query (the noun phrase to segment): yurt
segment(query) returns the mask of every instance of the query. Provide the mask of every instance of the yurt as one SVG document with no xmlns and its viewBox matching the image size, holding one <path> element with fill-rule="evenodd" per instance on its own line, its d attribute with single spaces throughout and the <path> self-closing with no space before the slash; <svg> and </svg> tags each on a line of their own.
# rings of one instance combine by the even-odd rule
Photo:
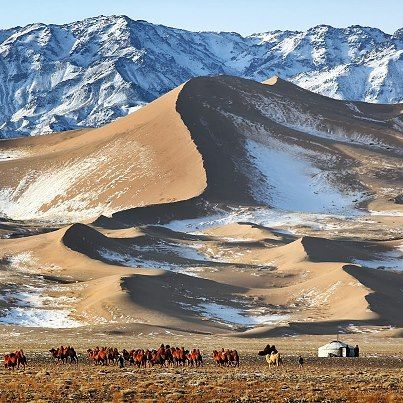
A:
<svg viewBox="0 0 403 403">
<path fill-rule="evenodd" d="M 355 357 L 355 351 L 354 347 L 347 344 L 338 340 L 334 340 L 318 348 L 318 357 Z"/>
</svg>

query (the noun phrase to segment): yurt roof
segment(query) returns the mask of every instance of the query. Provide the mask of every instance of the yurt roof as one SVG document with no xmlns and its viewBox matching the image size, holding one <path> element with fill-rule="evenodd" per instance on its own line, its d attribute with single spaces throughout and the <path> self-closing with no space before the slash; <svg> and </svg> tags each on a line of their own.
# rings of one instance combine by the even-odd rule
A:
<svg viewBox="0 0 403 403">
<path fill-rule="evenodd" d="M 349 346 L 347 344 L 340 341 L 333 341 L 331 342 L 320 347 L 320 348 L 327 349 L 336 349 L 345 347 Z"/>
</svg>

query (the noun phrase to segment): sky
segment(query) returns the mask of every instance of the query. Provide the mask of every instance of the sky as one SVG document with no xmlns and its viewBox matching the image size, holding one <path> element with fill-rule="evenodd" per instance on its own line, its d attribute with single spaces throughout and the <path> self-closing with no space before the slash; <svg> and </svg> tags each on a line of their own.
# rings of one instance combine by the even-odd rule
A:
<svg viewBox="0 0 403 403">
<path fill-rule="evenodd" d="M 402 26 L 403 0 L 220 0 L 82 0 L 0 0 L 0 29 L 21 26 L 36 22 L 62 24 L 100 15 L 126 15 L 133 19 L 142 19 L 154 23 L 196 31 L 232 31 L 246 35 L 278 29 L 305 30 L 315 25 L 326 24 L 338 27 L 344 27 L 355 24 L 376 27 L 388 33 L 392 33 Z"/>
</svg>

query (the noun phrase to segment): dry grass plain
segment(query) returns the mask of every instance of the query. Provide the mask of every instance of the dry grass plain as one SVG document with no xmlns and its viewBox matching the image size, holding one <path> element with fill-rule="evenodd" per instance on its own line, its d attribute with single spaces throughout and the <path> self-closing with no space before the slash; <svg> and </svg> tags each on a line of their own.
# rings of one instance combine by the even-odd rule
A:
<svg viewBox="0 0 403 403">
<path fill-rule="evenodd" d="M 265 339 L 248 339 L 207 335 L 168 335 L 158 334 L 134 336 L 102 334 L 72 336 L 69 340 L 79 353 L 79 364 L 56 364 L 44 348 L 58 345 L 67 335 L 48 334 L 33 338 L 29 342 L 28 333 L 19 338 L 2 339 L 5 346 L 1 352 L 10 351 L 17 341 L 22 343 L 29 361 L 26 370 L 12 371 L 0 368 L 0 401 L 34 401 L 55 402 L 78 401 L 107 402 L 138 401 L 161 402 L 250 402 L 273 401 L 296 402 L 400 402 L 403 394 L 403 355 L 401 338 L 381 338 L 365 335 L 349 335 L 342 339 L 350 343 L 358 342 L 361 346 L 362 358 L 346 358 L 320 359 L 315 356 L 317 347 L 331 339 L 325 336 L 305 336 Z M 181 367 L 177 368 L 159 367 L 140 369 L 130 366 L 121 369 L 116 366 L 96 366 L 89 362 L 85 356 L 86 349 L 97 344 L 113 345 L 119 348 L 158 346 L 162 342 L 181 346 L 201 348 L 205 362 L 202 368 Z M 211 360 L 211 349 L 220 347 L 236 348 L 240 352 L 241 363 L 239 368 L 217 368 Z M 284 366 L 269 369 L 262 357 L 257 357 L 256 352 L 268 342 L 275 343 L 284 356 Z M 305 357 L 305 364 L 302 369 L 298 367 L 297 358 L 300 353 Z"/>
</svg>

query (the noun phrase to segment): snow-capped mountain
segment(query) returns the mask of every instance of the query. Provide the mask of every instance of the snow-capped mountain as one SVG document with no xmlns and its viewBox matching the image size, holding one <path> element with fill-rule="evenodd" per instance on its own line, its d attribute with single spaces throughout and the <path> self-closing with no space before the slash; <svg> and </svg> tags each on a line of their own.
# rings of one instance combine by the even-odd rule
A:
<svg viewBox="0 0 403 403">
<path fill-rule="evenodd" d="M 34 24 L 0 31 L 0 138 L 22 136 L 85 127 L 99 126 L 127 114 L 194 76 L 226 74 L 235 75 L 260 81 L 275 74 L 312 91 L 335 98 L 384 103 L 403 102 L 403 32 L 401 28 L 392 36 L 374 28 L 354 26 L 342 29 L 321 25 L 304 32 L 290 31 L 274 31 L 244 37 L 236 33 L 192 32 L 133 20 L 124 16 L 103 16 L 63 25 Z"/>
</svg>

